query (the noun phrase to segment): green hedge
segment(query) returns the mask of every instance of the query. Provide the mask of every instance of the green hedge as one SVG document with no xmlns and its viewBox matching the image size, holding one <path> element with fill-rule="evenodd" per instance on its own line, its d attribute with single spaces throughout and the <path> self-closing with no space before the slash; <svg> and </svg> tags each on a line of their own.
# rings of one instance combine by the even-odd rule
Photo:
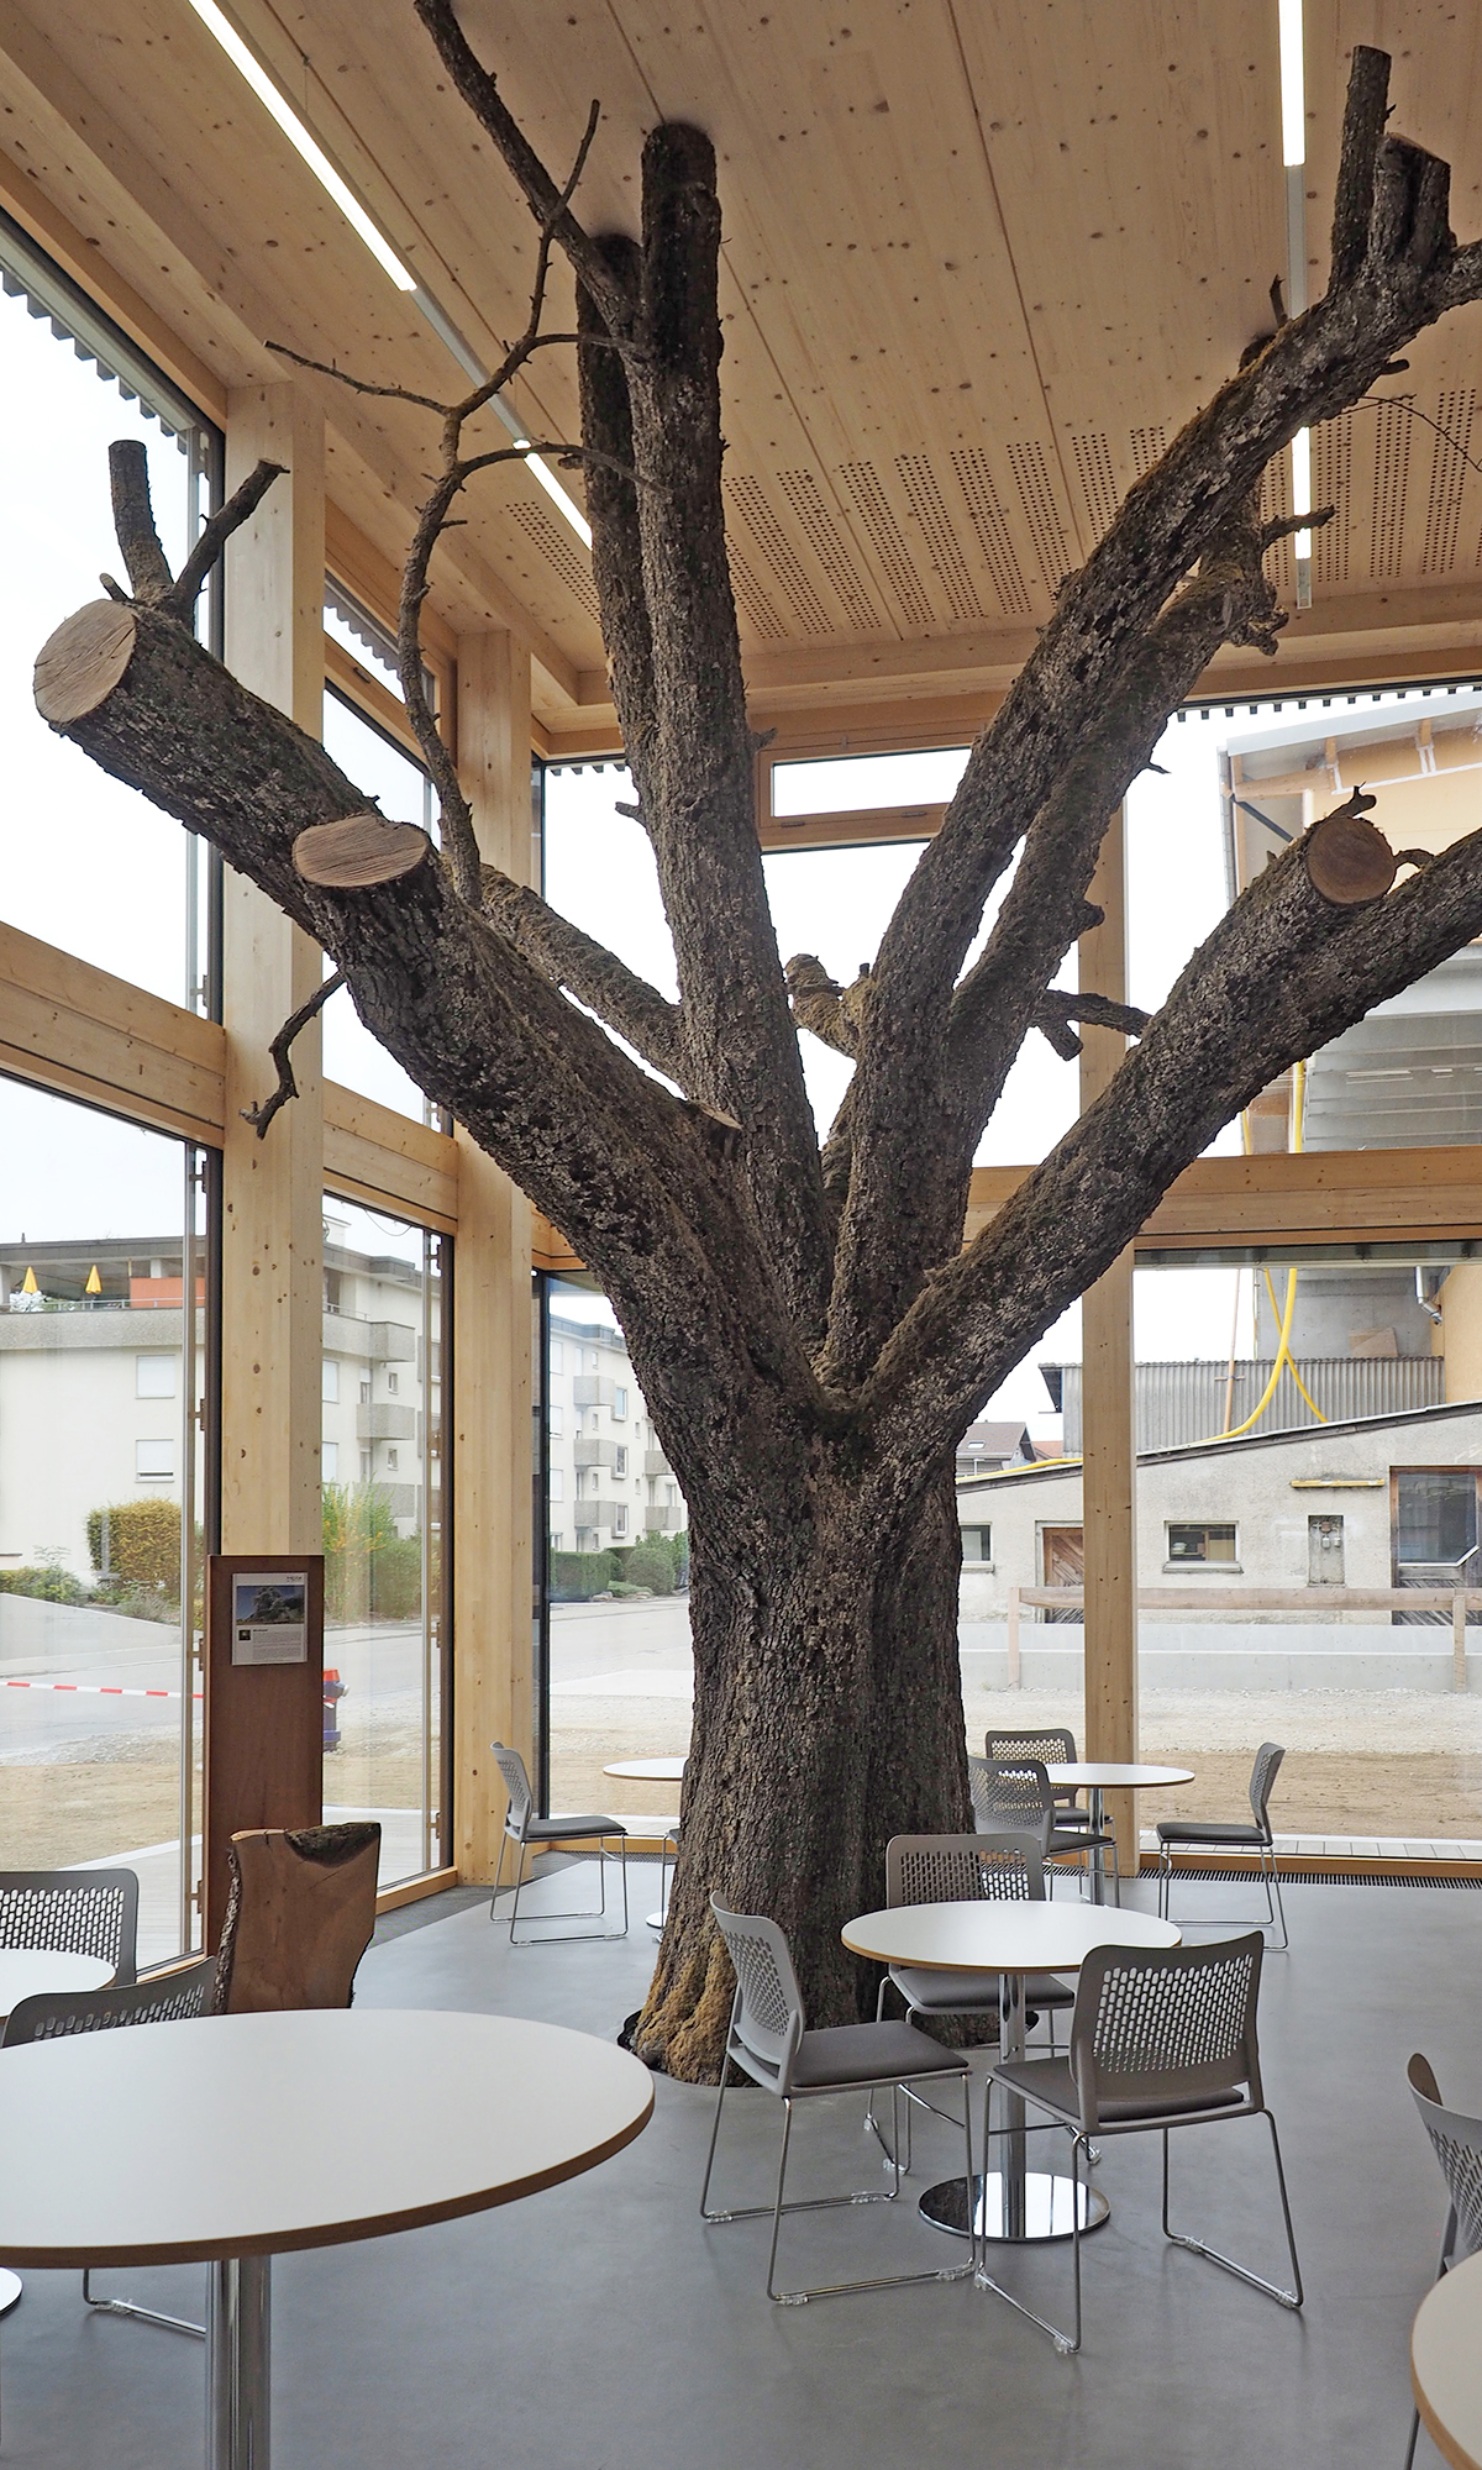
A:
<svg viewBox="0 0 1482 2470">
<path fill-rule="evenodd" d="M 374 1485 L 341 1486 L 327 1483 L 323 1488 L 323 1537 L 325 1556 L 325 1613 L 328 1626 L 375 1620 L 406 1620 L 418 1617 L 422 1604 L 422 1548 L 420 1535 L 399 1536 L 386 1492 Z M 438 1574 L 434 1568 L 431 1579 L 435 1593 Z"/>
<path fill-rule="evenodd" d="M 59 1567 L 44 1566 L 24 1566 L 0 1572 L 0 1592 L 36 1598 L 62 1604 L 78 1604 L 89 1600 L 88 1592 L 74 1576 Z"/>
<path fill-rule="evenodd" d="M 608 1592 L 621 1576 L 619 1564 L 623 1556 L 609 1549 L 592 1553 L 553 1551 L 549 1558 L 548 1582 L 551 1600 L 558 1602 L 588 1601 L 596 1595 Z"/>
<path fill-rule="evenodd" d="M 93 1570 L 104 1573 L 104 1520 L 108 1522 L 107 1573 L 114 1579 L 136 1587 L 156 1587 L 178 1600 L 181 1544 L 181 1512 L 179 1503 L 155 1496 L 106 1505 L 88 1513 L 86 1525 L 89 1554 Z"/>
</svg>

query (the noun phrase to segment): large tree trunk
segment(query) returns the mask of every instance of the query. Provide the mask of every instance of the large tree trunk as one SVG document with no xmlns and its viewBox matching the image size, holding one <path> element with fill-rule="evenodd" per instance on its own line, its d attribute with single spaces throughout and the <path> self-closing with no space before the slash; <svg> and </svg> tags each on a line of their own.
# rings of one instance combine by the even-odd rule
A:
<svg viewBox="0 0 1482 2470">
<path fill-rule="evenodd" d="M 674 1895 L 636 2045 L 644 2057 L 685 2078 L 711 2080 L 734 1983 L 709 1913 L 710 1895 L 734 1910 L 766 1912 L 787 1932 L 815 2025 L 853 2021 L 873 2008 L 873 1987 L 840 1941 L 845 1920 L 884 1901 L 884 1848 L 891 1834 L 971 1829 L 956 1642 L 959 1530 L 951 1478 L 902 1481 L 896 1519 L 865 1513 L 853 1471 L 832 1451 L 829 1464 L 793 1494 L 757 1492 L 751 1554 L 736 1554 L 734 1511 L 713 1521 L 703 1494 L 689 1503 L 695 1712 Z"/>
</svg>

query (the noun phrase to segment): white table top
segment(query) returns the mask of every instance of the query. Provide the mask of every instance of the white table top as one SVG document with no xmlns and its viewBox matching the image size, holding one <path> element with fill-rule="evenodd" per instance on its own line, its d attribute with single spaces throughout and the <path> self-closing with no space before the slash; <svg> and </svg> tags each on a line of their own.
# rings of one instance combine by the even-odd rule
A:
<svg viewBox="0 0 1482 2470">
<path fill-rule="evenodd" d="M 1106 1945 L 1165 1949 L 1182 1943 L 1177 1926 L 1143 1913 L 1079 1902 L 984 1900 L 900 1906 L 858 1917 L 844 1925 L 842 1940 L 854 1952 L 884 1963 L 989 1973 L 1075 1970 L 1095 1948 Z"/>
<path fill-rule="evenodd" d="M 1482 2255 L 1468 2259 L 1441 2278 L 1424 2301 L 1414 2321 L 1411 2343 L 1412 2386 L 1423 2421 L 1445 2460 L 1457 2470 L 1482 2470 Z"/>
<path fill-rule="evenodd" d="M 1057 1788 L 1132 1789 L 1179 1786 L 1195 1781 L 1193 1772 L 1184 1768 L 1145 1764 L 1109 1762 L 1072 1762 L 1046 1765 L 1046 1774 L 1050 1785 Z"/>
<path fill-rule="evenodd" d="M 0 2261 L 40 2267 L 206 2260 L 334 2244 L 442 2220 L 519 2198 L 601 2163 L 640 2133 L 653 2109 L 652 2079 L 641 2063 L 609 2042 L 545 2023 L 480 2014 L 358 2009 L 219 2016 L 57 2039 L 0 2052 Z"/>
<path fill-rule="evenodd" d="M 682 1780 L 687 1762 L 685 1756 L 662 1756 L 615 1762 L 605 1766 L 602 1771 L 607 1776 L 624 1780 L 675 1781 Z"/>
<path fill-rule="evenodd" d="M 24 1948 L 0 1948 L 0 2018 L 6 2017 L 24 2000 L 40 1994 L 67 1993 L 100 1988 L 114 1981 L 115 1968 L 105 1960 L 85 1954 Z"/>
</svg>

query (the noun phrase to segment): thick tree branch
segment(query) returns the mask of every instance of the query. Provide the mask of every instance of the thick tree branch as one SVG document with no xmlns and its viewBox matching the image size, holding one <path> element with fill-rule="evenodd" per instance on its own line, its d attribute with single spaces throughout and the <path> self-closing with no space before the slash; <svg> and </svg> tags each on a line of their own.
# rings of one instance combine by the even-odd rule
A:
<svg viewBox="0 0 1482 2470">
<path fill-rule="evenodd" d="M 277 1071 L 277 1085 L 265 1103 L 241 1110 L 243 1119 L 254 1128 L 259 1140 L 263 1140 L 276 1114 L 299 1094 L 291 1060 L 291 1048 L 298 1035 L 346 983 L 344 972 L 336 971 L 322 982 L 313 994 L 291 1014 L 270 1043 L 269 1052 Z"/>
<path fill-rule="evenodd" d="M 620 356 L 604 347 L 612 341 L 598 304 L 583 283 L 577 283 L 578 324 L 582 340 L 577 359 L 583 438 L 604 457 L 588 474 L 587 508 L 593 534 L 592 561 L 604 641 L 625 755 L 637 789 L 640 814 L 653 800 L 650 772 L 655 725 L 652 622 L 645 594 L 636 486 L 633 480 L 632 412 L 626 371 Z M 595 244 L 612 265 L 616 279 L 637 298 L 641 284 L 641 253 L 630 239 L 617 234 L 601 236 Z"/>
<path fill-rule="evenodd" d="M 1082 1042 L 1070 1026 L 1071 1022 L 1107 1027 L 1131 1036 L 1142 1036 L 1150 1016 L 1139 1008 L 1097 995 L 1050 989 L 1041 997 L 1031 1021 L 1064 1060 L 1072 1060 L 1082 1052 Z"/>
<path fill-rule="evenodd" d="M 146 448 L 140 439 L 116 441 L 108 448 L 112 505 L 116 537 L 134 598 L 147 602 L 158 602 L 171 589 L 173 578 L 156 530 L 151 501 Z"/>
<path fill-rule="evenodd" d="M 678 1008 L 598 942 L 550 907 L 536 892 L 491 868 L 484 869 L 484 915 L 554 984 L 565 988 L 664 1076 L 682 1086 L 683 1061 Z"/>
<path fill-rule="evenodd" d="M 1052 620 L 973 754 L 941 830 L 924 854 L 896 910 L 876 960 L 883 1036 L 867 1040 L 860 1059 L 854 1106 L 855 1173 L 841 1243 L 848 1269 L 835 1289 L 847 1327 L 838 1362 L 846 1369 L 866 1362 L 891 1325 L 893 1304 L 910 1291 L 910 1246 L 940 1239 L 940 1211 L 891 1235 L 889 1200 L 910 1174 L 920 1110 L 941 1105 L 951 989 L 993 884 L 1011 858 L 1027 817 L 1037 816 L 1079 757 L 1087 711 L 1114 704 L 1162 603 L 1259 483 L 1265 464 L 1302 428 L 1356 403 L 1398 350 L 1458 300 L 1482 296 L 1482 254 L 1457 250 L 1446 224 L 1447 168 L 1415 146 L 1385 135 L 1375 153 L 1370 216 L 1361 259 L 1348 250 L 1323 299 L 1283 327 L 1184 429 L 1159 463 L 1135 485 L 1096 551 L 1062 589 Z M 1344 146 L 1356 168 L 1362 161 L 1382 67 L 1358 45 Z M 1364 183 L 1355 167 L 1348 192 L 1359 197 Z"/>
<path fill-rule="evenodd" d="M 450 0 L 415 0 L 417 15 L 432 38 L 455 86 L 493 141 L 541 229 L 551 231 L 582 282 L 599 305 L 609 329 L 618 335 L 628 331 L 637 301 L 586 232 L 503 102 L 494 77 L 479 61 L 464 36 Z"/>
<path fill-rule="evenodd" d="M 156 604 L 168 615 L 190 625 L 199 593 L 232 536 L 248 521 L 276 478 L 287 468 L 265 460 L 259 462 L 223 506 L 209 517 L 175 581 Z"/>
<path fill-rule="evenodd" d="M 1481 830 L 1451 845 L 1384 897 L 1338 906 L 1316 891 L 1307 867 L 1311 832 L 1282 852 L 1243 892 L 1198 951 L 1108 1089 L 972 1244 L 931 1279 L 885 1350 L 867 1396 L 867 1413 L 899 1449 L 939 1450 L 1072 1299 L 1112 1263 L 1177 1176 L 1263 1087 L 1482 933 L 1482 835 Z"/>
</svg>

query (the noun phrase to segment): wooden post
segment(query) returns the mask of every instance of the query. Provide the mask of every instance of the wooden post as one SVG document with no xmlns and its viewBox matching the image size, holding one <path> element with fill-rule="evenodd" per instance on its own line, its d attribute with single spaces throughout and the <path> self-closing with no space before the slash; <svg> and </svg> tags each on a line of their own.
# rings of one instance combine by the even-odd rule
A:
<svg viewBox="0 0 1482 2470">
<path fill-rule="evenodd" d="M 453 1399 L 454 1575 L 454 1859 L 463 1880 L 492 1880 L 505 1804 L 504 1788 L 488 1752 L 496 1738 L 533 1756 L 531 1226 L 529 1205 L 506 1175 L 457 1127 L 460 1155 Z M 533 878 L 529 656 L 505 630 L 461 637 L 458 668 L 458 761 L 483 856 L 522 882 Z"/>
<path fill-rule="evenodd" d="M 267 1047 L 289 1014 L 312 995 L 322 976 L 321 949 L 257 888 L 227 868 L 224 899 L 223 998 L 227 1040 L 223 1207 L 222 1550 L 298 1553 L 321 1549 L 322 1090 L 318 1020 L 297 1038 L 292 1058 L 299 1097 L 281 1111 L 260 1142 L 240 1110 L 267 1098 L 278 1078 Z M 284 384 L 234 391 L 228 408 L 227 485 L 230 490 L 265 456 L 288 467 L 226 552 L 226 657 L 235 675 L 317 737 L 322 726 L 324 528 L 323 421 L 297 386 Z"/>
<path fill-rule="evenodd" d="M 260 1142 L 241 1110 L 266 1099 L 277 1082 L 268 1042 L 322 979 L 321 950 L 256 887 L 227 868 L 224 887 L 222 977 L 226 1052 L 222 1218 L 222 1551 L 309 1559 L 322 1549 L 320 1486 L 322 1295 L 322 1092 L 318 1020 L 296 1040 L 293 1059 L 299 1097 L 280 1112 Z M 296 386 L 243 388 L 229 397 L 226 480 L 230 491 L 265 457 L 286 466 L 253 518 L 229 544 L 225 564 L 226 658 L 242 681 L 317 737 L 322 726 L 324 518 L 322 419 Z M 322 1707 L 316 1700 L 290 1740 L 273 1729 L 252 1745 L 233 1739 L 231 1692 L 213 1689 L 207 1672 L 203 1730 L 206 1772 L 218 1780 L 250 1754 L 256 1797 L 249 1805 L 207 1795 L 202 1877 L 213 1879 L 212 1922 L 218 1921 L 226 1848 L 217 1838 L 271 1810 L 276 1824 L 317 1825 L 322 1809 Z"/>
<path fill-rule="evenodd" d="M 1092 1760 L 1135 1761 L 1138 1747 L 1137 1562 L 1132 1304 L 1133 1255 L 1130 1246 L 1082 1298 L 1085 1756 Z M 1105 836 L 1090 896 L 1104 912 L 1104 921 L 1079 939 L 1080 986 L 1115 1000 L 1126 1000 L 1124 830 L 1119 810 Z M 1084 1027 L 1079 1089 L 1083 1111 L 1098 1097 L 1124 1059 L 1127 1041 L 1119 1032 Z M 1121 1791 L 1106 1795 L 1123 1875 L 1135 1875 L 1139 1847 L 1133 1794 Z"/>
</svg>

